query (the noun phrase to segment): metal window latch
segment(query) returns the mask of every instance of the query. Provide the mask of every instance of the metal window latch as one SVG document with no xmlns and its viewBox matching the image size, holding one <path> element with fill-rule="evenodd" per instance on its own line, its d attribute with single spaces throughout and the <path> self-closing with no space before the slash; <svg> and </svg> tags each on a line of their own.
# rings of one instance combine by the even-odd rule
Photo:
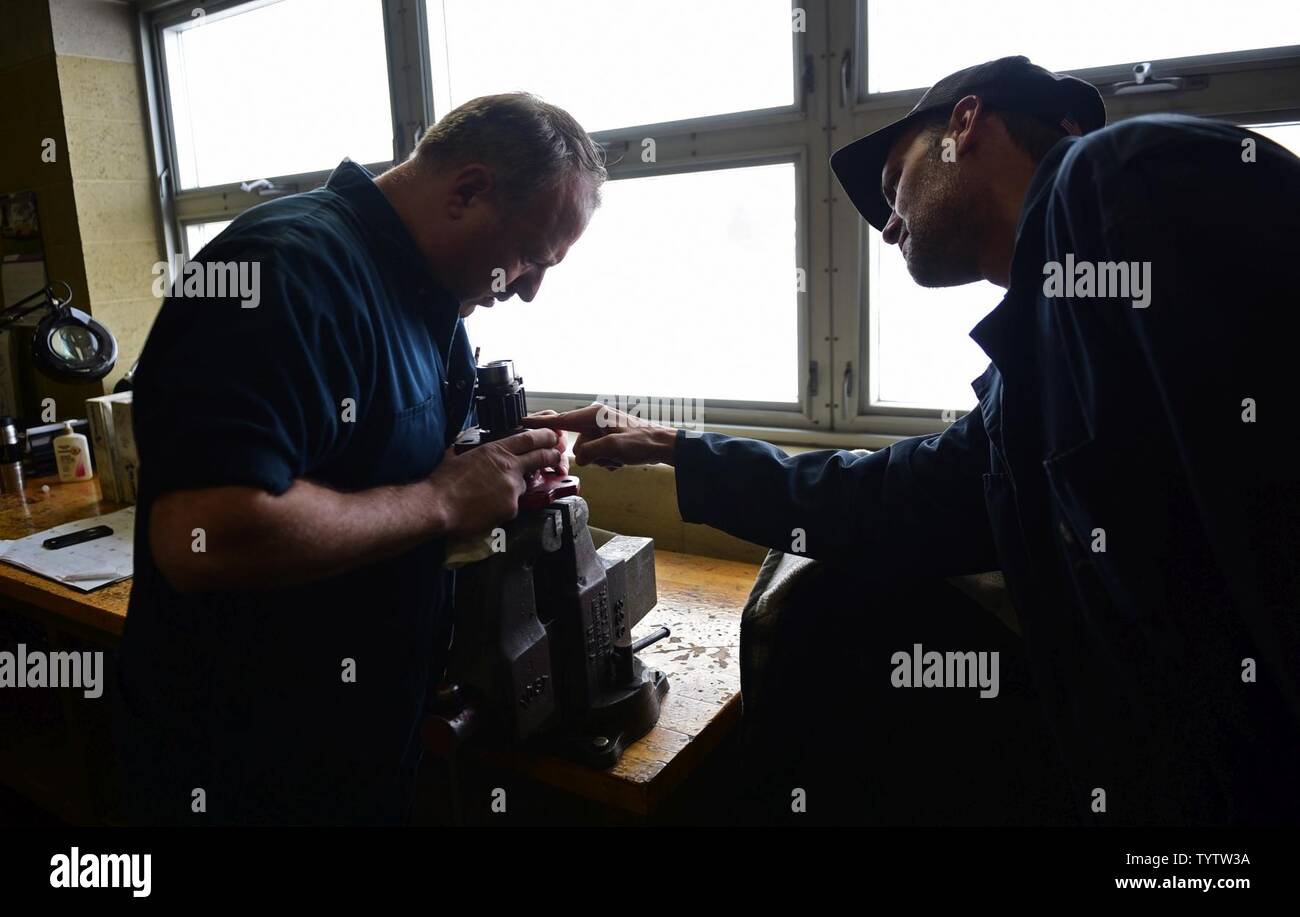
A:
<svg viewBox="0 0 1300 917">
<path fill-rule="evenodd" d="M 1185 80 L 1181 77 L 1173 77 L 1157 78 L 1152 76 L 1153 68 L 1151 62 L 1142 62 L 1133 67 L 1134 80 L 1130 81 L 1123 81 L 1112 84 L 1110 88 L 1113 95 L 1123 95 L 1173 91 L 1185 89 Z"/>
<path fill-rule="evenodd" d="M 816 82 L 814 56 L 811 54 L 805 54 L 802 75 L 802 86 L 804 94 L 813 94 Z"/>
<path fill-rule="evenodd" d="M 810 398 L 818 395 L 819 385 L 819 365 L 817 360 L 809 361 L 808 372 L 807 392 Z"/>
<path fill-rule="evenodd" d="M 854 375 L 851 361 L 846 363 L 843 379 L 843 385 L 841 405 L 841 409 L 842 417 L 847 418 L 847 407 L 852 391 Z"/>
<path fill-rule="evenodd" d="M 256 194 L 263 197 L 296 193 L 299 189 L 294 185 L 278 185 L 270 180 L 264 178 L 240 183 L 240 187 L 243 192 Z"/>
</svg>

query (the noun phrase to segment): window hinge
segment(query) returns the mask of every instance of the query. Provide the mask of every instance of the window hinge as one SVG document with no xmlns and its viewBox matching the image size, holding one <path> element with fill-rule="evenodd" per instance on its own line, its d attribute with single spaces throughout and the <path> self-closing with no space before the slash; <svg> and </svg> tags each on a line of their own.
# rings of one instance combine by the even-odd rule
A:
<svg viewBox="0 0 1300 917">
<path fill-rule="evenodd" d="M 839 105 L 842 110 L 848 106 L 852 90 L 851 82 L 852 70 L 852 49 L 846 49 L 843 53 L 840 63 L 840 92 Z"/>
</svg>

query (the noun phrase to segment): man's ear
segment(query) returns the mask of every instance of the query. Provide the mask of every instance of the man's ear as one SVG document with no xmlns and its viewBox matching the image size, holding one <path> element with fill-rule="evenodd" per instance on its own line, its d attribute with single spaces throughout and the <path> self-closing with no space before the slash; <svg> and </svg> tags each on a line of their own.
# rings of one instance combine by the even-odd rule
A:
<svg viewBox="0 0 1300 917">
<path fill-rule="evenodd" d="M 952 111 L 945 135 L 955 140 L 955 151 L 958 158 L 964 155 L 976 142 L 979 131 L 982 104 L 980 98 L 974 95 L 967 95 L 957 102 Z"/>
<path fill-rule="evenodd" d="M 454 175 L 451 182 L 451 193 L 449 201 L 450 215 L 454 218 L 461 217 L 465 209 L 475 203 L 480 203 L 491 195 L 495 186 L 493 172 L 487 165 L 476 163 L 471 163 L 460 168 Z"/>
</svg>

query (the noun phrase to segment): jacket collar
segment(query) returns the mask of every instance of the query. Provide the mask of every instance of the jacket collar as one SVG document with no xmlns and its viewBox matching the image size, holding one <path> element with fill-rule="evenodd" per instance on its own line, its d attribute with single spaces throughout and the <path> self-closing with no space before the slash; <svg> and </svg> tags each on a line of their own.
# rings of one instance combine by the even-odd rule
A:
<svg viewBox="0 0 1300 917">
<path fill-rule="evenodd" d="M 1002 437 L 1005 415 L 1005 378 L 1017 379 L 1020 369 L 1032 366 L 1037 357 L 1033 316 L 1041 287 L 1044 244 L 1044 221 L 1041 211 L 1046 204 L 1063 158 L 1078 138 L 1070 137 L 1059 141 L 1047 154 L 1034 173 L 1018 216 L 1009 285 L 1006 293 L 998 305 L 971 330 L 970 336 L 988 355 L 992 364 L 972 385 L 978 399 L 986 430 L 992 441 L 1005 454 L 1005 444 Z"/>
<path fill-rule="evenodd" d="M 1056 144 L 1039 164 L 1032 178 L 1018 217 L 1008 290 L 998 305 L 971 330 L 970 335 L 1004 375 L 1018 362 L 1029 356 L 1028 348 L 1032 347 L 1032 322 L 1030 317 L 1042 279 L 1043 223 L 1040 212 L 1050 194 L 1063 158 L 1079 137 L 1066 137 Z"/>
</svg>

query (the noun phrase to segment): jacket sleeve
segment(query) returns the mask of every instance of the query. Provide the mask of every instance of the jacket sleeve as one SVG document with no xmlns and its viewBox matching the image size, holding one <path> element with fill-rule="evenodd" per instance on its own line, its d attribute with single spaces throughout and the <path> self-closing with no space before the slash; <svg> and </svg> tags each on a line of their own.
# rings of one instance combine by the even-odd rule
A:
<svg viewBox="0 0 1300 917">
<path fill-rule="evenodd" d="M 983 476 L 988 470 L 988 444 L 981 413 L 976 409 L 938 435 L 910 438 L 869 454 L 838 450 L 821 450 L 790 456 L 768 443 L 713 434 L 678 434 L 674 455 L 679 508 L 684 521 L 708 524 L 740 538 L 771 548 L 827 561 L 862 564 L 864 576 L 953 575 L 996 569 L 997 562 L 983 496 Z"/>
</svg>

